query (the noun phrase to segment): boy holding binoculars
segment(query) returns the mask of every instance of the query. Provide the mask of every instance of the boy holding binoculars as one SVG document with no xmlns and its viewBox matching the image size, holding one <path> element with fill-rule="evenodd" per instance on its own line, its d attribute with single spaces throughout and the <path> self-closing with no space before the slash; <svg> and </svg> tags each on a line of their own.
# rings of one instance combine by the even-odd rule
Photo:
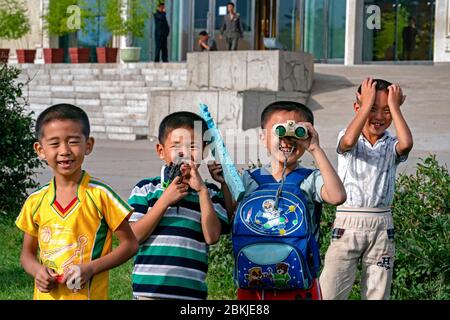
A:
<svg viewBox="0 0 450 320">
<path fill-rule="evenodd" d="M 305 206 L 306 212 L 310 217 L 315 230 L 314 237 L 318 238 L 318 225 L 320 218 L 320 213 L 316 211 L 317 205 L 325 202 L 334 205 L 339 205 L 346 201 L 346 192 L 340 179 L 319 143 L 319 137 L 314 127 L 314 116 L 310 109 L 300 103 L 280 101 L 270 105 L 262 112 L 261 124 L 264 131 L 261 136 L 261 140 L 271 156 L 271 163 L 260 169 L 245 171 L 243 175 L 243 181 L 246 193 L 243 203 L 252 196 L 252 193 L 260 187 L 261 183 L 255 180 L 255 170 L 258 177 L 265 176 L 263 179 L 283 188 L 285 181 L 292 181 L 288 175 L 297 174 L 303 176 L 303 181 L 294 181 L 306 201 Z M 282 290 L 238 289 L 238 300 L 273 300 L 322 299 L 318 280 L 314 278 L 310 288 L 286 288 Z M 298 162 L 307 150 L 313 157 L 317 166 L 317 170 L 306 170 L 300 167 Z M 282 271 L 277 269 L 274 274 L 262 273 L 255 275 L 249 273 L 248 277 L 258 277 L 257 281 L 261 282 L 263 277 L 270 277 L 269 281 L 281 275 Z M 238 220 L 240 214 L 238 209 L 236 220 Z M 255 207 L 253 212 L 260 209 Z M 253 268 L 255 272 L 260 268 Z"/>
</svg>

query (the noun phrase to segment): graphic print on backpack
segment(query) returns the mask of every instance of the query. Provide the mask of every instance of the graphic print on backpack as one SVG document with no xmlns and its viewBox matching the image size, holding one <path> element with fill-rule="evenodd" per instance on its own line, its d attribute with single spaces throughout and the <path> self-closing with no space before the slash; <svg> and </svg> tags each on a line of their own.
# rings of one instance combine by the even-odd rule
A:
<svg viewBox="0 0 450 320">
<path fill-rule="evenodd" d="M 250 205 L 250 207 L 246 213 L 243 209 L 242 213 L 245 217 L 243 220 L 250 229 L 257 233 L 267 235 L 287 235 L 295 231 L 294 229 L 302 224 L 302 214 L 299 214 L 297 209 L 299 204 L 291 203 L 287 204 L 284 208 L 280 206 L 280 209 L 275 209 L 275 200 L 271 199 L 268 199 L 263 202 L 262 210 L 258 211 L 256 215 L 253 215 L 253 206 Z"/>
<path fill-rule="evenodd" d="M 260 176 L 256 170 L 255 179 L 259 185 L 257 189 L 242 201 L 239 206 L 235 218 L 232 237 L 235 260 L 234 278 L 238 286 L 243 289 L 310 289 L 313 279 L 317 274 L 319 263 L 318 247 L 312 234 L 313 228 L 306 204 L 307 200 L 300 189 L 299 184 L 313 171 L 307 170 L 302 170 L 288 176 L 278 199 L 278 210 L 276 207 L 279 184 L 274 181 L 258 181 Z"/>
</svg>

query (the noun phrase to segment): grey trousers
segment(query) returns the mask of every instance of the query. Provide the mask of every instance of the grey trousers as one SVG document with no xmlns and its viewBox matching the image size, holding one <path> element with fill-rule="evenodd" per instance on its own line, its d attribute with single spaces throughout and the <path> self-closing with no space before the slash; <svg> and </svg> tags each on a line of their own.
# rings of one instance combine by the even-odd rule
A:
<svg viewBox="0 0 450 320">
<path fill-rule="evenodd" d="M 232 38 L 226 37 L 226 41 L 227 45 L 229 51 L 235 51 L 239 48 L 238 47 L 239 38 Z"/>
</svg>

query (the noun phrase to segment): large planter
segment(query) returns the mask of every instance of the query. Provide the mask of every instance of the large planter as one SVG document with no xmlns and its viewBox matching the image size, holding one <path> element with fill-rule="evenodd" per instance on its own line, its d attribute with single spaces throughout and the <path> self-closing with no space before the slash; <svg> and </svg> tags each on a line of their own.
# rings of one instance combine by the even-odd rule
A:
<svg viewBox="0 0 450 320">
<path fill-rule="evenodd" d="M 89 63 L 89 55 L 90 51 L 89 48 L 69 48 L 69 52 L 70 58 L 72 63 Z"/>
<path fill-rule="evenodd" d="M 122 61 L 126 63 L 130 63 L 139 62 L 140 60 L 141 47 L 128 47 L 126 48 L 120 48 L 120 56 Z"/>
<path fill-rule="evenodd" d="M 118 48 L 117 48 L 98 47 L 96 50 L 98 63 L 115 63 L 117 62 Z"/>
<path fill-rule="evenodd" d="M 18 63 L 22 63 L 20 64 L 27 63 L 34 63 L 35 58 L 36 54 L 36 50 L 34 49 L 18 49 L 16 50 Z"/>
<path fill-rule="evenodd" d="M 0 47 L 0 63 L 8 63 L 9 56 L 10 50 L 11 49 L 1 49 Z"/>
<path fill-rule="evenodd" d="M 64 61 L 64 49 L 62 48 L 45 48 L 43 49 L 44 55 L 44 61 L 46 64 L 57 63 L 63 63 Z"/>
</svg>

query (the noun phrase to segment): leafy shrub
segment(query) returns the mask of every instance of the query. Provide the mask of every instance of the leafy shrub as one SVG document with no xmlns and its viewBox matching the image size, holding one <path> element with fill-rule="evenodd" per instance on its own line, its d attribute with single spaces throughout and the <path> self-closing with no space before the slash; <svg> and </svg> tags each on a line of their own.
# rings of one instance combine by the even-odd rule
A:
<svg viewBox="0 0 450 320">
<path fill-rule="evenodd" d="M 393 211 L 396 231 L 396 257 L 394 269 L 393 290 L 393 298 L 406 300 L 417 299 L 450 300 L 450 176 L 447 168 L 439 165 L 435 156 L 430 156 L 418 165 L 415 175 L 400 175 L 397 184 L 397 191 L 395 195 Z"/>
<path fill-rule="evenodd" d="M 18 39 L 22 37 L 27 34 L 30 30 L 30 24 L 29 19 L 27 13 L 27 9 L 23 1 L 15 0 L 0 0 L 0 39 Z"/>
<path fill-rule="evenodd" d="M 0 149 L 2 153 L 0 160 L 0 213 L 16 216 L 30 188 L 35 188 L 37 184 L 32 177 L 41 165 L 33 150 L 33 144 L 35 140 L 33 133 L 33 126 L 34 122 L 31 113 L 27 113 L 25 109 L 26 103 L 24 99 L 22 90 L 26 83 L 20 83 L 16 81 L 21 71 L 16 68 L 5 64 L 0 67 Z"/>
</svg>

